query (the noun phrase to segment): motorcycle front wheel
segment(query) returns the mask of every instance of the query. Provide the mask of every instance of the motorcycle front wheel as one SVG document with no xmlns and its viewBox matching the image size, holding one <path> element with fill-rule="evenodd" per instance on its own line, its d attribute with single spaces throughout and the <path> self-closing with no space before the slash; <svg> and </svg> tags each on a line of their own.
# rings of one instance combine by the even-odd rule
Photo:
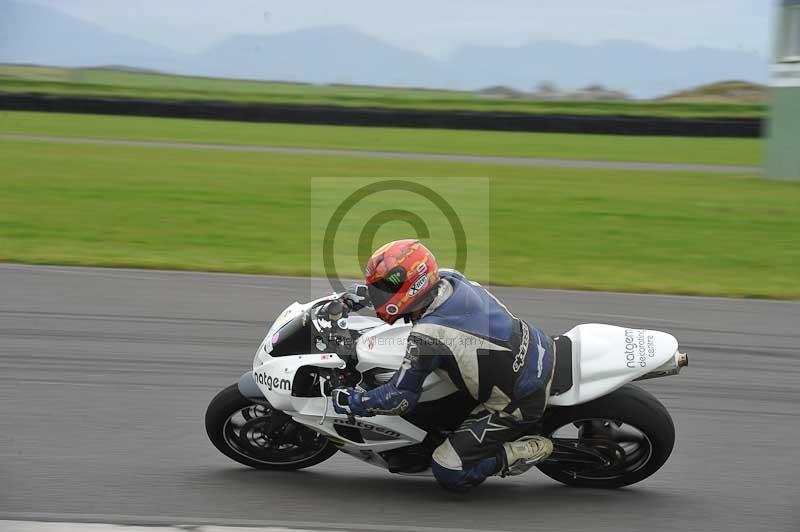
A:
<svg viewBox="0 0 800 532">
<path fill-rule="evenodd" d="M 546 475 L 569 486 L 604 488 L 617 488 L 633 484 L 647 478 L 661 468 L 671 454 L 675 438 L 674 424 L 666 408 L 650 393 L 634 385 L 628 384 L 606 396 L 584 404 L 568 407 L 555 407 L 547 411 L 542 421 L 542 434 L 551 438 L 554 444 L 554 453 L 538 467 Z"/>
<path fill-rule="evenodd" d="M 270 407 L 266 401 L 256 402 L 241 395 L 237 385 L 233 384 L 219 392 L 212 400 L 207 409 L 205 418 L 206 432 L 213 445 L 226 456 L 242 464 L 256 469 L 293 470 L 305 468 L 321 463 L 336 453 L 337 449 L 327 438 L 296 422 L 285 414 Z"/>
</svg>

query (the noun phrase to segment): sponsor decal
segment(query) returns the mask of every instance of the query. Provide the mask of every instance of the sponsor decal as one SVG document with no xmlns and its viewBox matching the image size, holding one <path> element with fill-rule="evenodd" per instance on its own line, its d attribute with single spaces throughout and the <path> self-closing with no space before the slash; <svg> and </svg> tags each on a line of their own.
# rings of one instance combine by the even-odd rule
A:
<svg viewBox="0 0 800 532">
<path fill-rule="evenodd" d="M 399 272 L 395 272 L 387 277 L 387 281 L 394 285 L 398 285 L 402 284 L 401 275 Z"/>
<path fill-rule="evenodd" d="M 409 339 L 406 345 L 406 358 L 412 362 L 415 362 L 419 360 L 420 350 L 416 344 L 413 340 Z"/>
<path fill-rule="evenodd" d="M 420 352 L 418 346 L 410 339 L 407 341 L 406 352 L 401 365 L 399 374 L 397 378 L 397 384 L 402 383 L 407 371 L 411 369 L 415 363 L 419 361 Z"/>
<path fill-rule="evenodd" d="M 256 373 L 254 376 L 256 381 L 260 384 L 265 385 L 269 391 L 278 390 L 282 390 L 291 392 L 291 381 L 288 379 L 278 378 L 271 375 L 266 375 L 262 373 Z"/>
<path fill-rule="evenodd" d="M 471 434 L 476 439 L 478 443 L 482 443 L 487 433 L 491 432 L 507 430 L 509 427 L 492 422 L 492 413 L 487 413 L 486 415 L 480 418 L 469 419 L 463 423 L 461 428 L 458 429 L 454 432 L 458 433 L 462 432 Z"/>
<path fill-rule="evenodd" d="M 654 335 L 646 335 L 646 330 L 625 329 L 624 333 L 625 339 L 625 355 L 627 368 L 636 369 L 636 367 L 647 368 L 648 359 L 655 357 Z"/>
<path fill-rule="evenodd" d="M 359 429 L 371 431 L 382 435 L 394 438 L 399 438 L 401 434 L 388 428 L 368 423 L 355 419 L 351 420 L 347 419 L 336 419 L 333 424 L 351 427 Z"/>
<path fill-rule="evenodd" d="M 373 349 L 375 344 L 375 340 L 374 337 L 370 337 L 367 341 L 367 346 L 369 350 L 372 350 Z"/>
<path fill-rule="evenodd" d="M 423 274 L 420 278 L 415 281 L 411 288 L 408 289 L 407 296 L 412 297 L 414 296 L 427 285 L 428 281 L 428 274 Z"/>
<path fill-rule="evenodd" d="M 420 263 L 416 268 L 416 271 L 421 274 L 427 272 L 427 264 L 423 262 L 424 263 Z"/>
<path fill-rule="evenodd" d="M 399 312 L 399 308 L 394 304 L 388 304 L 385 309 L 387 314 L 391 315 L 395 315 Z"/>
<path fill-rule="evenodd" d="M 526 358 L 529 345 L 529 339 L 530 334 L 529 329 L 527 325 L 523 324 L 522 327 L 522 336 L 520 345 L 519 350 L 515 357 L 512 368 L 515 373 L 519 372 L 519 371 L 523 366 Z"/>
<path fill-rule="evenodd" d="M 392 415 L 401 415 L 407 413 L 410 405 L 407 399 L 402 399 L 402 401 L 395 407 L 391 409 L 368 408 L 368 412 L 373 415 L 377 414 Z M 362 404 L 366 398 L 362 398 Z"/>
</svg>

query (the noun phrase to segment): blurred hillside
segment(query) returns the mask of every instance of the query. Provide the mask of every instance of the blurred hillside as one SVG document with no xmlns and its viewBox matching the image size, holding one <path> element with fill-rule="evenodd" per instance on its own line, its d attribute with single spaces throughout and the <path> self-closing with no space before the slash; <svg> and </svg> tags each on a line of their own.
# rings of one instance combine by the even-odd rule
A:
<svg viewBox="0 0 800 532">
<path fill-rule="evenodd" d="M 670 102 L 705 103 L 765 104 L 768 102 L 767 86 L 740 80 L 731 81 L 723 81 L 676 92 L 659 98 L 659 101 Z"/>
<path fill-rule="evenodd" d="M 708 97 L 703 101 L 661 100 L 631 100 L 626 93 L 595 85 L 576 91 L 567 91 L 550 84 L 543 84 L 530 92 L 497 86 L 474 92 L 417 88 L 400 88 L 338 84 L 317 84 L 170 75 L 144 69 L 124 67 L 102 68 L 64 68 L 33 65 L 0 65 L 0 93 L 25 93 L 101 97 L 117 97 L 162 100 L 192 100 L 225 102 L 337 106 L 342 107 L 509 112 L 533 114 L 574 114 L 641 116 L 751 118 L 764 116 L 766 105 L 757 103 L 739 103 L 729 95 L 726 99 L 718 100 Z"/>
<path fill-rule="evenodd" d="M 347 27 L 321 27 L 268 35 L 234 35 L 198 54 L 180 53 L 142 40 L 111 32 L 46 6 L 0 0 L 0 62 L 42 64 L 72 67 L 119 65 L 190 75 L 304 82 L 475 90 L 494 85 L 504 85 L 519 91 L 529 91 L 543 81 L 550 80 L 572 92 L 597 83 L 639 98 L 649 98 L 722 79 L 741 79 L 764 82 L 768 72 L 767 60 L 756 53 L 705 48 L 666 50 L 631 41 L 607 41 L 589 47 L 556 41 L 540 41 L 514 47 L 465 46 L 443 61 L 392 45 Z"/>
</svg>

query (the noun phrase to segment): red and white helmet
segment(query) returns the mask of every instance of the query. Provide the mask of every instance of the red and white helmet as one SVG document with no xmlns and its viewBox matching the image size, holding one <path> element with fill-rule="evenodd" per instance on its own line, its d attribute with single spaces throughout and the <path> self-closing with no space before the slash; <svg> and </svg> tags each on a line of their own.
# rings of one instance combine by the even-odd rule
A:
<svg viewBox="0 0 800 532">
<path fill-rule="evenodd" d="M 368 286 L 370 299 L 379 318 L 387 323 L 392 324 L 400 317 L 420 309 L 433 298 L 427 297 L 439 281 L 438 265 L 434 256 L 419 240 L 406 239 L 390 242 L 377 249 L 370 258 L 365 269 L 365 279 Z"/>
</svg>

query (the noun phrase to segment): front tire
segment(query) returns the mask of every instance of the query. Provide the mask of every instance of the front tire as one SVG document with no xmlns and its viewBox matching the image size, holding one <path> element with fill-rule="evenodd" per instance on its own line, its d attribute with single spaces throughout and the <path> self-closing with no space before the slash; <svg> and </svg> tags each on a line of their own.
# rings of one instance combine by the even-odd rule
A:
<svg viewBox="0 0 800 532">
<path fill-rule="evenodd" d="M 567 460 L 559 461 L 556 455 L 539 465 L 539 469 L 547 476 L 570 486 L 602 488 L 618 488 L 636 483 L 648 477 L 661 468 L 672 452 L 675 438 L 674 424 L 666 408 L 650 393 L 634 385 L 628 384 L 606 396 L 584 404 L 568 407 L 556 407 L 547 411 L 542 422 L 542 433 L 557 442 L 561 441 L 567 446 L 576 442 L 580 445 L 595 445 L 598 452 L 608 453 L 610 463 L 601 466 L 571 463 Z M 614 452 L 610 452 L 610 446 L 601 444 L 603 440 L 614 442 Z"/>
<path fill-rule="evenodd" d="M 219 392 L 212 400 L 206 411 L 205 422 L 208 437 L 218 450 L 233 460 L 253 468 L 273 470 L 296 470 L 312 466 L 327 460 L 338 450 L 327 438 L 294 421 L 288 416 L 271 408 L 266 402 L 255 402 L 241 395 L 236 383 Z"/>
</svg>

